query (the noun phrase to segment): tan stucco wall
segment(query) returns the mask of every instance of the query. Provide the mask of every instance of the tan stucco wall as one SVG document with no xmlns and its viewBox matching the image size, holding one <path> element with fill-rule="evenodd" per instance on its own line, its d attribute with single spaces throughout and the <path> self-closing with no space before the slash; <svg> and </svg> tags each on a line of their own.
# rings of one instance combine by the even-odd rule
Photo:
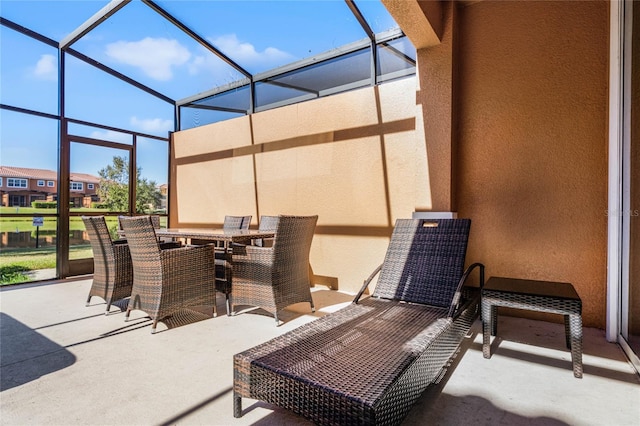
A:
<svg viewBox="0 0 640 426">
<path fill-rule="evenodd" d="M 356 292 L 366 276 L 382 261 L 394 219 L 410 217 L 416 206 L 431 207 L 424 140 L 416 136 L 415 77 L 372 88 L 367 88 L 175 133 L 173 137 L 174 163 L 172 177 L 176 190 L 172 194 L 171 226 L 203 226 L 221 224 L 225 214 L 253 214 L 253 225 L 257 226 L 259 215 L 296 214 L 318 214 L 319 218 L 311 252 L 311 262 L 316 282 Z"/>
<path fill-rule="evenodd" d="M 529 2 L 480 1 L 459 10 L 460 37 L 458 95 L 459 109 L 459 149 L 458 202 L 460 215 L 473 218 L 473 232 L 468 255 L 486 264 L 488 275 L 572 282 L 583 301 L 583 320 L 586 325 L 604 328 L 606 301 L 607 162 L 608 42 L 608 2 Z"/>
<path fill-rule="evenodd" d="M 607 2 L 496 2 L 482 1 L 444 5 L 442 25 L 435 25 L 442 43 L 418 51 L 418 77 L 358 90 L 177 133 L 173 137 L 171 226 L 203 226 L 221 224 L 225 214 L 253 214 L 255 227 L 259 214 L 319 214 L 318 225 L 311 252 L 311 265 L 317 281 L 355 292 L 369 272 L 381 262 L 395 218 L 411 216 L 412 211 L 458 209 L 459 215 L 473 220 L 468 260 L 485 262 L 488 276 L 497 275 L 572 282 L 583 300 L 584 325 L 605 327 L 606 264 L 608 9 Z"/>
</svg>

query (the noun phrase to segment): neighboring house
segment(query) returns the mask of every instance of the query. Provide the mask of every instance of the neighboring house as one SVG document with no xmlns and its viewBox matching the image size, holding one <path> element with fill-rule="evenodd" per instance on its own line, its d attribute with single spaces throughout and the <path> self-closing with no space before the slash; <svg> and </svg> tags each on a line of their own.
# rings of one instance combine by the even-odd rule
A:
<svg viewBox="0 0 640 426">
<path fill-rule="evenodd" d="M 52 170 L 16 167 L 10 166 L 0 166 L 0 185 L 1 205 L 11 207 L 29 207 L 33 201 L 41 200 L 48 201 L 55 201 L 57 197 L 58 184 L 57 179 L 57 172 Z M 70 172 L 70 201 L 74 207 L 90 207 L 92 202 L 96 202 L 100 200 L 97 192 L 99 187 L 100 178 L 87 174 Z"/>
</svg>

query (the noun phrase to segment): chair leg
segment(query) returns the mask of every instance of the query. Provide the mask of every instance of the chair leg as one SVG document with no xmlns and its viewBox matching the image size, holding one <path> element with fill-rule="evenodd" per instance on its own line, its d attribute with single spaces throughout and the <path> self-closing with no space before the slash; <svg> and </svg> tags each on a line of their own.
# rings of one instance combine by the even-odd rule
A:
<svg viewBox="0 0 640 426">
<path fill-rule="evenodd" d="M 314 302 L 312 301 L 310 302 L 311 312 L 314 313 L 315 313 L 315 309 Z"/>
<path fill-rule="evenodd" d="M 90 301 L 92 297 L 92 295 L 89 295 L 86 302 L 86 306 L 88 307 L 90 303 Z"/>
<path fill-rule="evenodd" d="M 127 308 L 127 310 L 125 316 L 125 321 L 126 323 L 129 319 L 130 314 L 131 310 L 131 308 Z"/>
<path fill-rule="evenodd" d="M 158 321 L 159 320 L 154 320 L 152 326 L 151 330 L 151 334 L 155 334 L 156 333 L 156 329 Z"/>
<path fill-rule="evenodd" d="M 280 324 L 279 317 L 278 319 L 277 310 L 274 314 L 274 317 L 276 322 L 276 326 L 279 326 Z"/>
<path fill-rule="evenodd" d="M 239 396 L 234 392 L 233 399 L 233 405 L 234 417 L 239 419 L 242 415 L 242 398 Z"/>
<path fill-rule="evenodd" d="M 111 304 L 111 302 L 108 302 L 107 305 L 105 315 L 108 315 L 110 310 Z"/>
</svg>

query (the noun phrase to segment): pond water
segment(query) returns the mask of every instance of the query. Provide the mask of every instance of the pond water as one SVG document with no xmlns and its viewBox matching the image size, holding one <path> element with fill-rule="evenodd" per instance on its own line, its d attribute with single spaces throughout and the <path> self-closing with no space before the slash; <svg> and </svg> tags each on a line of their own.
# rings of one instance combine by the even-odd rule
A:
<svg viewBox="0 0 640 426">
<path fill-rule="evenodd" d="M 36 231 L 19 232 L 4 232 L 0 233 L 0 248 L 36 248 Z M 56 235 L 56 231 L 44 231 L 40 230 L 38 234 L 38 247 L 55 247 L 57 238 Z M 70 245 L 83 245 L 90 244 L 89 236 L 85 230 L 76 230 L 74 231 L 70 231 Z"/>
</svg>

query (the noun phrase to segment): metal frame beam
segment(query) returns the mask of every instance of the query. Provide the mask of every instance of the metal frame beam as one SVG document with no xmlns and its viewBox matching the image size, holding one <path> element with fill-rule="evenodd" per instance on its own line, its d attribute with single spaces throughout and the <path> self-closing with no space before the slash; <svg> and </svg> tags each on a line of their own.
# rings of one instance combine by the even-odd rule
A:
<svg viewBox="0 0 640 426">
<path fill-rule="evenodd" d="M 61 41 L 58 48 L 65 50 L 70 46 L 92 30 L 118 11 L 132 1 L 130 0 L 113 0 L 105 6 L 103 8 L 82 24 L 75 30 Z"/>
</svg>

